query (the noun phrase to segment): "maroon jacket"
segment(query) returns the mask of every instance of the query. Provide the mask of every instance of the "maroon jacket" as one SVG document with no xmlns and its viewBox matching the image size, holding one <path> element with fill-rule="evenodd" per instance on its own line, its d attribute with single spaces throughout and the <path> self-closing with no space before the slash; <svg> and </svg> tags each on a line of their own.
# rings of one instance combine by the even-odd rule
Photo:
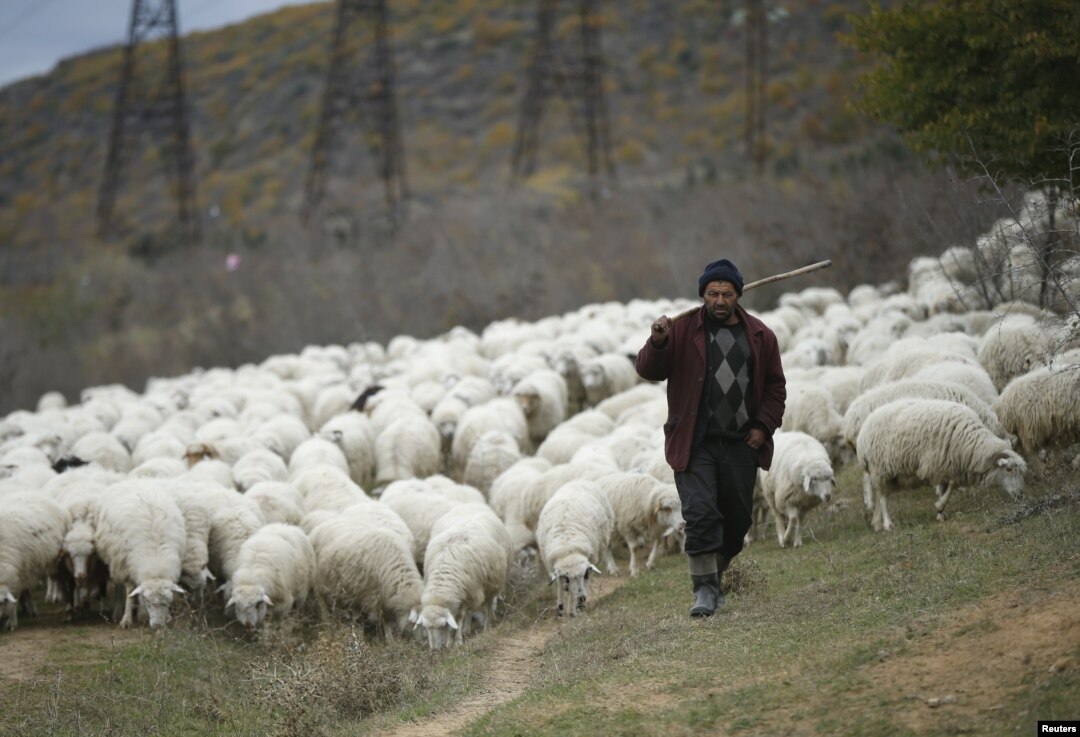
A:
<svg viewBox="0 0 1080 737">
<path fill-rule="evenodd" d="M 640 376 L 651 381 L 667 380 L 668 418 L 664 426 L 666 460 L 675 471 L 683 471 L 688 465 L 705 377 L 706 366 L 704 311 L 703 306 L 674 320 L 664 349 L 656 349 L 649 338 L 637 356 L 636 369 Z M 775 334 L 761 321 L 737 305 L 736 313 L 746 329 L 751 355 L 751 394 L 748 400 L 750 424 L 766 432 L 767 439 L 758 450 L 757 462 L 760 469 L 770 469 L 773 452 L 772 434 L 780 427 L 786 401 L 786 384 Z"/>
</svg>

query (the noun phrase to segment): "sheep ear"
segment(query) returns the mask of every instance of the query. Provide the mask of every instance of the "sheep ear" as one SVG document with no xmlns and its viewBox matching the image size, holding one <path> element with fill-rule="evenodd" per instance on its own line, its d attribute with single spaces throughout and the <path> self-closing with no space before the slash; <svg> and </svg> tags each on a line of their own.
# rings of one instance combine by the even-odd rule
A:
<svg viewBox="0 0 1080 737">
<path fill-rule="evenodd" d="M 143 586 L 139 585 L 132 591 L 128 594 L 128 598 L 132 598 L 142 593 L 143 591 Z"/>
<path fill-rule="evenodd" d="M 602 573 L 594 564 L 590 564 L 589 569 L 593 571 L 598 574 L 602 575 Z"/>
<path fill-rule="evenodd" d="M 803 483 L 803 489 L 805 493 L 809 493 L 810 486 L 812 480 L 810 474 L 804 474 Z"/>
<path fill-rule="evenodd" d="M 13 595 L 9 592 L 8 591 L 5 595 L 4 600 L 9 603 L 17 603 L 17 601 Z"/>
<path fill-rule="evenodd" d="M 268 595 L 264 593 L 262 597 L 262 601 L 268 606 L 274 606 L 273 602 Z"/>
<path fill-rule="evenodd" d="M 173 582 L 172 586 L 172 590 L 174 593 L 187 594 L 186 590 L 181 586 Z"/>
<path fill-rule="evenodd" d="M 419 614 L 415 608 L 410 610 L 408 617 L 408 621 L 414 625 L 414 630 L 419 623 Z"/>
<path fill-rule="evenodd" d="M 222 584 L 215 589 L 215 593 L 218 594 L 224 593 L 228 586 L 228 582 Z"/>
<path fill-rule="evenodd" d="M 230 597 L 225 604 L 225 608 L 226 610 L 230 607 L 235 606 L 235 597 Z"/>
<path fill-rule="evenodd" d="M 207 579 L 215 581 L 217 580 L 215 575 L 207 568 L 204 568 L 200 573 L 204 574 Z"/>
<path fill-rule="evenodd" d="M 555 583 L 555 582 L 557 578 L 556 574 L 552 573 L 550 577 L 549 584 L 548 583 L 549 586 Z"/>
<path fill-rule="evenodd" d="M 448 614 L 448 619 L 447 623 L 449 627 L 455 631 L 459 629 L 459 626 L 452 614 Z"/>
</svg>

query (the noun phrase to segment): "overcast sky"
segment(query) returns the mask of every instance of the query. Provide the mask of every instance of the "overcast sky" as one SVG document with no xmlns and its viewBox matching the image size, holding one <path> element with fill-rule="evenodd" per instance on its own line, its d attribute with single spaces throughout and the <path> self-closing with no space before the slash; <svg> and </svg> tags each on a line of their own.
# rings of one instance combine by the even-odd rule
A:
<svg viewBox="0 0 1080 737">
<path fill-rule="evenodd" d="M 0 88 L 19 79 L 48 72 L 59 60 L 90 50 L 125 42 L 132 4 L 132 0 L 0 0 Z M 316 0 L 177 0 L 180 33 L 220 27 L 288 5 L 306 4 Z M 156 5 L 161 0 L 146 0 Z"/>
</svg>

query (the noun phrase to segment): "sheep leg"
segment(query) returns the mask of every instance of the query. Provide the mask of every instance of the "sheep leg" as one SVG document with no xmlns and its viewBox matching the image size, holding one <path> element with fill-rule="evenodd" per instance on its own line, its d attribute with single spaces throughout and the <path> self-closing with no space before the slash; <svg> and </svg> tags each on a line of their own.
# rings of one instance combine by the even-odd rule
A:
<svg viewBox="0 0 1080 737">
<path fill-rule="evenodd" d="M 887 498 L 885 494 L 879 494 L 878 501 L 878 505 L 881 511 L 882 530 L 889 531 L 895 529 L 887 508 Z"/>
<path fill-rule="evenodd" d="M 937 499 L 935 502 L 935 508 L 937 512 L 936 521 L 945 521 L 947 517 L 944 510 L 954 486 L 951 481 L 944 485 L 944 491 L 941 490 L 942 485 L 938 485 L 935 490 L 937 494 Z"/>
<path fill-rule="evenodd" d="M 639 572 L 637 556 L 637 547 L 636 543 L 627 541 L 627 545 L 629 552 L 629 572 L 631 577 L 635 577 L 639 575 Z"/>
<path fill-rule="evenodd" d="M 787 521 L 782 513 L 774 510 L 774 518 L 778 542 L 778 543 L 781 548 L 785 547 L 786 529 Z"/>
<path fill-rule="evenodd" d="M 133 622 L 134 602 L 134 597 L 127 596 L 126 585 L 117 586 L 117 591 L 122 593 L 124 597 L 124 609 L 122 618 L 119 625 L 123 630 L 129 628 Z"/>
<path fill-rule="evenodd" d="M 783 543 L 782 548 L 792 544 L 797 534 L 798 522 L 798 516 L 789 512 L 786 515 L 787 522 L 783 537 Z"/>
<path fill-rule="evenodd" d="M 646 569 L 651 570 L 655 567 L 656 560 L 660 552 L 660 539 L 654 539 L 649 555 L 646 561 Z"/>
<path fill-rule="evenodd" d="M 802 546 L 801 527 L 801 518 L 797 512 L 791 516 L 791 519 L 794 524 L 794 536 L 793 547 L 797 548 Z"/>
<path fill-rule="evenodd" d="M 619 569 L 614 559 L 610 546 L 606 546 L 603 552 L 603 555 L 606 569 L 609 574 L 615 576 L 619 575 Z"/>
<path fill-rule="evenodd" d="M 863 495 L 864 506 L 868 513 L 875 511 L 874 496 L 873 484 L 872 483 L 869 474 L 864 474 Z"/>
</svg>

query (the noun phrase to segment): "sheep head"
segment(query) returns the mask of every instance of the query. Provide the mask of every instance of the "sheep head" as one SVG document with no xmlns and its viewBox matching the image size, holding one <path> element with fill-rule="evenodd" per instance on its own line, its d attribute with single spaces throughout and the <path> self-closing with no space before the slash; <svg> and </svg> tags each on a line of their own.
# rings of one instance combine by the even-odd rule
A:
<svg viewBox="0 0 1080 737">
<path fill-rule="evenodd" d="M 588 580 L 590 572 L 600 573 L 599 569 L 589 561 L 585 556 L 578 553 L 573 553 L 560 559 L 552 566 L 551 583 L 557 585 L 557 604 L 556 615 L 561 616 L 574 616 L 585 609 L 588 596 Z"/>
<path fill-rule="evenodd" d="M 994 456 L 993 465 L 984 478 L 984 486 L 999 486 L 1014 499 L 1018 498 L 1022 492 L 1027 465 L 1023 458 L 1013 450 L 1004 450 Z"/>
<path fill-rule="evenodd" d="M 158 629 L 164 626 L 169 620 L 169 612 L 175 593 L 185 593 L 184 589 L 175 582 L 167 579 L 152 579 L 141 584 L 128 594 L 129 598 L 139 597 L 140 606 L 148 616 L 150 629 Z"/>
<path fill-rule="evenodd" d="M 460 631 L 460 627 L 453 614 L 447 607 L 430 604 L 423 607 L 414 624 L 414 628 L 423 627 L 427 635 L 429 648 L 435 650 L 450 646 L 457 642 Z"/>
<path fill-rule="evenodd" d="M 236 586 L 226 604 L 226 608 L 233 606 L 236 620 L 249 629 L 253 629 L 266 617 L 269 608 L 275 605 L 262 586 L 244 584 Z"/>
</svg>

